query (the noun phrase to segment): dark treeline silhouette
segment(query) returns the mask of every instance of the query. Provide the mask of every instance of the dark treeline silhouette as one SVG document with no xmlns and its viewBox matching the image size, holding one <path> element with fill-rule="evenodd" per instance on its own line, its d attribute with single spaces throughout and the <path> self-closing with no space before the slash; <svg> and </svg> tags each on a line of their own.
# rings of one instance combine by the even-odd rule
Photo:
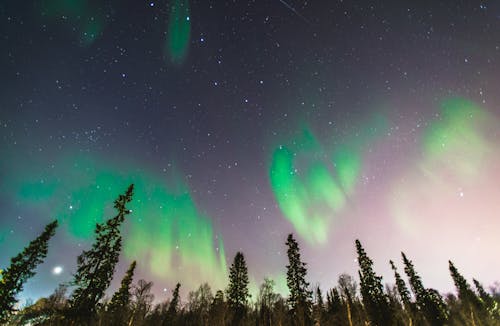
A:
<svg viewBox="0 0 500 326">
<path fill-rule="evenodd" d="M 70 284 L 62 284 L 49 297 L 40 299 L 22 308 L 17 308 L 17 295 L 22 291 L 24 283 L 35 274 L 35 270 L 47 255 L 49 241 L 57 229 L 57 221 L 48 224 L 43 232 L 20 253 L 11 259 L 10 265 L 0 273 L 0 325 L 122 325 L 126 326 L 139 325 L 235 325 L 292 325 L 296 326 L 325 325 L 341 326 L 368 325 L 380 326 L 415 325 L 431 326 L 438 325 L 469 325 L 473 326 L 500 325 L 500 292 L 496 287 L 487 292 L 480 282 L 473 278 L 474 288 L 460 273 L 454 264 L 449 260 L 449 271 L 456 288 L 457 295 L 449 294 L 443 297 L 438 291 L 425 287 L 412 262 L 401 252 L 401 260 L 406 280 L 393 261 L 389 262 L 394 274 L 394 285 L 383 285 L 382 278 L 373 270 L 373 262 L 358 239 L 354 242 L 357 254 L 359 283 L 351 276 L 346 274 L 339 275 L 337 286 L 323 291 L 319 285 L 312 287 L 307 279 L 307 264 L 302 260 L 298 243 L 290 233 L 286 240 L 288 263 L 284 268 L 289 294 L 286 298 L 275 292 L 275 282 L 267 277 L 260 286 L 256 298 L 251 300 L 248 287 L 249 283 L 248 270 L 243 252 L 236 253 L 230 269 L 227 289 L 213 292 L 209 284 L 205 283 L 189 293 L 185 302 L 180 296 L 181 283 L 177 283 L 170 300 L 154 304 L 153 283 L 142 279 L 133 282 L 136 261 L 132 262 L 122 279 L 120 286 L 109 301 L 104 295 L 112 280 L 121 249 L 122 238 L 120 228 L 130 211 L 126 207 L 133 197 L 133 184 L 114 203 L 117 215 L 95 226 L 95 242 L 77 258 L 77 270 Z"/>
</svg>

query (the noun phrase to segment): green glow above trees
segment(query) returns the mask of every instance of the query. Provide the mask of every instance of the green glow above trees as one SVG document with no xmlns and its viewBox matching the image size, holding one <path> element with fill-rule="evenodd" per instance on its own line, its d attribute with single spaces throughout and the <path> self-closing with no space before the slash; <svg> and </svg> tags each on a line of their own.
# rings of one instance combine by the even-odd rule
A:
<svg viewBox="0 0 500 326">
<path fill-rule="evenodd" d="M 318 142 L 316 138 L 309 129 L 305 129 L 287 142 L 275 149 L 271 161 L 269 175 L 272 189 L 279 206 L 284 216 L 291 222 L 298 234 L 311 244 L 326 244 L 331 224 L 346 205 L 349 197 L 354 193 L 362 167 L 362 156 L 367 144 L 374 140 L 377 135 L 386 128 L 386 120 L 379 115 L 368 121 L 368 127 L 353 136 L 334 146 L 332 150 L 328 150 Z"/>
<path fill-rule="evenodd" d="M 22 177 L 7 180 L 6 186 L 17 191 L 16 199 L 24 206 L 39 210 L 42 216 L 50 216 L 58 219 L 71 237 L 76 240 L 91 240 L 95 224 L 101 222 L 113 212 L 112 205 L 114 199 L 128 184 L 135 183 L 134 200 L 128 205 L 133 212 L 124 224 L 124 253 L 128 260 L 138 260 L 139 265 L 155 276 L 165 280 L 180 281 L 188 287 L 195 287 L 199 285 L 200 277 L 214 286 L 223 287 L 227 278 L 227 270 L 223 240 L 214 230 L 211 219 L 200 212 L 180 175 L 175 173 L 165 174 L 145 172 L 122 163 L 114 164 L 81 156 L 74 159 L 63 160 L 57 163 L 58 168 L 41 171 L 35 168 L 26 167 Z"/>
</svg>

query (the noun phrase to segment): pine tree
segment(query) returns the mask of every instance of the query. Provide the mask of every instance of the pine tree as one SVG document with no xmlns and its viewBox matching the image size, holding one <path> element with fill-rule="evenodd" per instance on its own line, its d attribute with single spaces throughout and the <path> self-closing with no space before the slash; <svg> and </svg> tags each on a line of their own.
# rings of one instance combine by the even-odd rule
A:
<svg viewBox="0 0 500 326">
<path fill-rule="evenodd" d="M 288 300 L 288 302 L 291 308 L 292 320 L 297 325 L 312 325 L 312 320 L 311 312 L 312 306 L 312 291 L 309 290 L 309 284 L 306 280 L 307 271 L 306 267 L 306 263 L 301 261 L 300 250 L 297 241 L 294 239 L 292 234 L 289 233 L 286 244 L 288 248 L 287 252 L 289 263 L 287 266 L 287 283 L 290 293 Z"/>
<path fill-rule="evenodd" d="M 135 267 L 136 269 L 136 261 L 133 261 L 130 265 L 123 279 L 122 279 L 120 288 L 115 292 L 108 306 L 108 312 L 110 315 L 111 325 L 125 325 L 128 319 L 130 300 L 130 289 L 133 278 Z"/>
<path fill-rule="evenodd" d="M 246 306 L 249 296 L 248 286 L 249 282 L 248 277 L 248 272 L 244 256 L 241 252 L 237 252 L 229 272 L 229 284 L 227 292 L 229 306 L 233 312 L 234 315 L 233 324 L 238 324 L 246 313 Z"/>
<path fill-rule="evenodd" d="M 91 249 L 87 251 L 83 251 L 77 260 L 77 271 L 74 277 L 72 284 L 77 287 L 74 291 L 70 300 L 70 305 L 69 318 L 82 323 L 88 323 L 95 315 L 98 303 L 111 282 L 115 267 L 118 261 L 121 248 L 121 238 L 120 227 L 126 216 L 131 212 L 126 208 L 126 204 L 132 200 L 133 190 L 133 185 L 130 185 L 125 193 L 119 196 L 114 203 L 114 207 L 117 211 L 117 215 L 103 223 L 97 224 L 95 229 L 96 239 Z"/>
<path fill-rule="evenodd" d="M 163 325 L 167 326 L 172 325 L 174 324 L 176 319 L 178 310 L 180 303 L 180 294 L 179 292 L 181 284 L 177 283 L 175 288 L 172 293 L 172 300 L 171 300 L 166 313 L 166 317 L 163 322 Z"/>
<path fill-rule="evenodd" d="M 397 270 L 396 266 L 392 260 L 390 260 L 390 264 L 395 276 L 397 289 L 402 302 L 404 307 L 407 311 L 411 313 L 412 311 L 412 303 L 410 297 L 410 292 L 407 287 L 405 282 L 401 277 Z"/>
<path fill-rule="evenodd" d="M 448 313 L 444 301 L 437 291 L 430 289 L 426 289 L 423 285 L 420 276 L 417 274 L 411 261 L 410 262 L 402 251 L 402 256 L 405 267 L 405 272 L 409 279 L 410 286 L 415 296 L 418 309 L 422 312 L 429 323 L 436 326 L 443 325 L 448 318 Z"/>
<path fill-rule="evenodd" d="M 58 224 L 57 220 L 45 226 L 44 231 L 35 239 L 31 241 L 27 247 L 25 247 L 21 253 L 11 259 L 10 264 L 0 275 L 0 323 L 5 323 L 14 311 L 14 306 L 17 301 L 16 297 L 18 293 L 22 291 L 24 283 L 30 278 L 34 276 L 36 267 L 42 263 L 48 252 L 48 243 L 50 239 L 55 233 Z"/>
<path fill-rule="evenodd" d="M 367 255 L 359 240 L 356 240 L 356 248 L 358 256 L 358 263 L 360 268 L 359 272 L 361 292 L 363 303 L 369 318 L 374 325 L 389 325 L 391 322 L 391 312 L 388 299 L 383 290 L 382 278 L 381 276 L 377 276 L 373 270 L 373 262 Z"/>
</svg>

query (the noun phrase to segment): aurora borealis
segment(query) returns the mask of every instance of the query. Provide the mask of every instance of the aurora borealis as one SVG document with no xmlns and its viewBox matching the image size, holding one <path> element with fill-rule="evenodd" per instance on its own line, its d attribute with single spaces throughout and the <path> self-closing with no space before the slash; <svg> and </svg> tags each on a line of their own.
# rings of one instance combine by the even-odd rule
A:
<svg viewBox="0 0 500 326">
<path fill-rule="evenodd" d="M 152 279 L 157 300 L 164 300 L 179 281 L 183 295 L 207 281 L 214 290 L 226 288 L 228 267 L 237 250 L 245 253 L 253 292 L 266 276 L 275 279 L 279 291 L 285 294 L 286 234 L 293 232 L 300 244 L 311 284 L 320 283 L 325 289 L 334 285 L 342 272 L 356 276 L 354 239 L 360 239 L 386 283 L 393 283 L 389 259 L 397 260 L 402 249 L 413 261 L 425 284 L 444 292 L 453 290 L 446 268 L 450 258 L 469 280 L 474 276 L 488 286 L 499 280 L 500 262 L 490 258 L 497 255 L 500 208 L 500 60 L 500 5 L 493 2 L 449 4 L 390 1 L 378 4 L 365 2 L 259 2 L 131 1 L 38 0 L 1 2 L 0 75 L 0 268 L 54 217 L 61 223 L 46 260 L 24 290 L 22 300 L 48 295 L 60 283 L 70 280 L 78 254 L 92 243 L 94 225 L 113 215 L 112 201 L 132 182 L 136 190 L 124 228 L 123 251 L 112 288 L 116 287 L 131 260 L 137 260 L 136 278 Z"/>
</svg>

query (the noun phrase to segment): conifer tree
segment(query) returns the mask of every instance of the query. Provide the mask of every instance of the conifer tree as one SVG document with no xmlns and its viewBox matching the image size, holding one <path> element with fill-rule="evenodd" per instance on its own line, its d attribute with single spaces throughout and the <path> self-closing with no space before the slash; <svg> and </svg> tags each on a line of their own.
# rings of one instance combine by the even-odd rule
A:
<svg viewBox="0 0 500 326">
<path fill-rule="evenodd" d="M 163 325 L 168 326 L 174 324 L 176 319 L 178 310 L 180 303 L 180 294 L 179 292 L 181 284 L 177 283 L 175 288 L 172 293 L 172 300 L 171 300 L 166 313 L 166 317 L 163 322 Z"/>
<path fill-rule="evenodd" d="M 464 277 L 459 273 L 457 269 L 451 261 L 449 261 L 449 269 L 456 288 L 457 289 L 458 297 L 464 304 L 473 306 L 475 308 L 481 308 L 481 302 L 471 288 L 471 287 Z"/>
<path fill-rule="evenodd" d="M 215 295 L 210 307 L 210 325 L 225 325 L 226 323 L 226 304 L 223 291 L 219 290 L 218 290 Z"/>
<path fill-rule="evenodd" d="M 390 260 L 390 264 L 395 276 L 397 289 L 402 302 L 405 309 L 409 312 L 411 312 L 412 308 L 412 303 L 410 297 L 410 292 L 407 287 L 405 282 L 401 277 L 397 270 L 396 266 L 392 260 Z"/>
<path fill-rule="evenodd" d="M 95 231 L 96 239 L 90 250 L 83 251 L 77 260 L 77 271 L 72 282 L 76 287 L 70 299 L 70 305 L 69 318 L 82 323 L 88 323 L 88 321 L 95 317 L 98 303 L 103 296 L 111 281 L 120 254 L 122 238 L 120 231 L 120 227 L 126 216 L 131 212 L 126 208 L 126 204 L 132 200 L 133 190 L 133 185 L 130 185 L 125 193 L 119 196 L 114 202 L 114 207 L 117 211 L 117 215 L 103 223 L 97 224 Z"/>
<path fill-rule="evenodd" d="M 125 325 L 128 318 L 130 301 L 130 289 L 133 278 L 135 267 L 136 269 L 136 261 L 133 261 L 130 265 L 123 279 L 122 279 L 120 288 L 115 292 L 108 306 L 108 312 L 110 316 L 111 324 L 116 325 Z"/>
<path fill-rule="evenodd" d="M 289 263 L 287 266 L 287 283 L 290 293 L 288 300 L 288 302 L 291 308 L 292 319 L 296 325 L 308 325 L 312 324 L 312 318 L 311 314 L 312 304 L 312 292 L 309 288 L 309 284 L 306 280 L 307 271 L 306 267 L 306 263 L 301 261 L 300 250 L 297 241 L 294 239 L 292 234 L 289 233 L 286 244 L 288 248 L 287 252 Z"/>
<path fill-rule="evenodd" d="M 473 278 L 473 282 L 477 291 L 479 295 L 479 297 L 486 305 L 488 307 L 492 306 L 493 302 L 493 299 L 491 295 L 485 291 L 484 287 L 482 285 L 478 280 L 474 279 Z"/>
<path fill-rule="evenodd" d="M 342 301 L 339 292 L 336 288 L 332 288 L 331 290 L 327 292 L 327 310 L 329 314 L 333 315 L 338 313 L 341 309 L 342 305 Z"/>
<path fill-rule="evenodd" d="M 233 324 L 238 324 L 245 314 L 247 301 L 249 297 L 248 285 L 249 283 L 247 266 L 242 252 L 237 252 L 234 258 L 234 260 L 229 272 L 229 284 L 227 292 L 228 298 L 228 303 L 234 315 Z"/>
<path fill-rule="evenodd" d="M 442 298 L 437 291 L 430 289 L 426 289 L 423 285 L 420 276 L 417 274 L 411 261 L 407 259 L 406 255 L 402 252 L 402 256 L 405 267 L 405 272 L 409 279 L 410 286 L 415 296 L 418 309 L 422 312 L 429 323 L 436 326 L 445 324 L 448 317 L 446 306 Z"/>
<path fill-rule="evenodd" d="M 314 315 L 315 317 L 316 323 L 321 325 L 324 318 L 325 309 L 324 305 L 323 296 L 321 289 L 319 285 L 316 286 L 315 297 Z"/>
<path fill-rule="evenodd" d="M 374 325 L 389 325 L 391 322 L 391 311 L 388 299 L 383 290 L 382 280 L 382 276 L 377 276 L 373 270 L 373 262 L 367 255 L 359 240 L 356 240 L 356 248 L 358 256 L 358 263 L 360 268 L 359 273 L 362 298 L 364 306 L 368 314 L 369 318 Z"/>
<path fill-rule="evenodd" d="M 55 233 L 58 224 L 57 219 L 47 225 L 42 233 L 35 239 L 31 241 L 23 251 L 11 259 L 10 264 L 0 275 L 0 323 L 5 323 L 14 311 L 14 306 L 17 301 L 16 297 L 18 293 L 22 291 L 24 283 L 30 278 L 34 276 L 36 267 L 42 263 L 48 252 L 48 243 L 50 239 Z"/>
</svg>

